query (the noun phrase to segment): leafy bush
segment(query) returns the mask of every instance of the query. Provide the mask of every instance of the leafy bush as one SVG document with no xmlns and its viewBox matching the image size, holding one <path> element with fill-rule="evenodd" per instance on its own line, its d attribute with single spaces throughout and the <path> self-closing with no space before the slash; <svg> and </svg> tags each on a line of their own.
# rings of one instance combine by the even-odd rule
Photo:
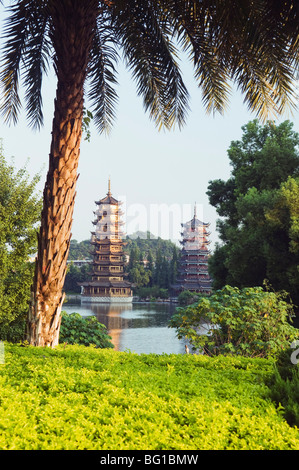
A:
<svg viewBox="0 0 299 470">
<path fill-rule="evenodd" d="M 180 293 L 178 296 L 178 302 L 180 306 L 184 306 L 192 304 L 199 300 L 199 299 L 201 296 L 202 295 L 186 290 L 181 292 Z"/>
<path fill-rule="evenodd" d="M 290 425 L 299 427 L 299 366 L 291 362 L 291 357 L 294 350 L 290 348 L 288 348 L 279 355 L 275 364 L 273 378 L 272 376 L 269 386 L 271 390 L 270 397 L 282 410 L 284 417 Z"/>
<path fill-rule="evenodd" d="M 113 348 L 114 346 L 110 341 L 111 337 L 107 333 L 106 327 L 102 324 L 94 316 L 87 317 L 83 317 L 78 313 L 67 314 L 66 312 L 62 312 L 62 318 L 59 341 L 60 343 L 77 344 L 88 346 L 92 344 L 99 348 Z"/>
<path fill-rule="evenodd" d="M 258 356 L 263 357 L 274 356 L 287 347 L 294 339 L 299 337 L 299 331 L 289 324 L 289 320 L 293 314 L 292 306 L 283 300 L 283 294 L 265 291 L 260 287 L 239 289 L 235 287 L 226 286 L 209 297 L 202 297 L 199 302 L 183 308 L 178 308 L 175 315 L 171 318 L 170 326 L 177 329 L 177 336 L 181 338 L 186 337 L 194 349 L 198 349 L 209 355 L 228 354 L 234 354 L 252 357 Z"/>
<path fill-rule="evenodd" d="M 144 300 L 145 299 L 155 300 L 159 298 L 160 299 L 166 299 L 169 297 L 169 293 L 167 289 L 163 288 L 161 288 L 158 286 L 154 286 L 152 287 L 141 287 L 136 290 L 136 295 L 140 297 L 139 298 Z"/>
<path fill-rule="evenodd" d="M 212 357 L 193 355 L 175 355 L 135 354 L 81 346 L 60 345 L 54 349 L 28 346 L 24 347 L 5 343 L 5 364 L 0 366 L 0 449 L 31 450 L 101 450 L 106 449 L 129 450 L 207 450 L 216 449 L 294 450 L 299 448 L 298 430 L 289 426 L 269 398 L 269 391 L 264 382 L 272 376 L 272 360 L 237 357 Z"/>
<path fill-rule="evenodd" d="M 0 340 L 5 341 L 16 343 L 24 341 L 26 333 L 26 323 L 28 312 L 24 311 L 21 311 L 18 316 L 14 320 L 9 323 L 5 323 L 0 321 Z"/>
<path fill-rule="evenodd" d="M 31 179 L 26 167 L 16 170 L 13 164 L 8 164 L 4 158 L 2 146 L 0 140 L 0 306 L 0 339 L 16 342 L 24 339 L 25 329 L 25 322 L 28 311 L 28 303 L 30 299 L 30 292 L 34 271 L 34 264 L 27 261 L 36 253 L 37 243 L 37 229 L 40 221 L 41 199 L 37 191 L 37 186 L 40 180 L 40 175 L 36 175 Z"/>
</svg>

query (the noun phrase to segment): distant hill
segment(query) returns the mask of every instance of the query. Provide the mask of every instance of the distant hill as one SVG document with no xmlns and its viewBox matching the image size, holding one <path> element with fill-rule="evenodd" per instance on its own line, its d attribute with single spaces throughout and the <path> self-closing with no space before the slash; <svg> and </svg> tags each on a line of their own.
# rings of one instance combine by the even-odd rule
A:
<svg viewBox="0 0 299 470">
<path fill-rule="evenodd" d="M 166 257 L 166 259 L 171 259 L 173 252 L 173 247 L 176 246 L 172 241 L 162 239 L 148 232 L 138 231 L 134 233 L 126 236 L 125 240 L 124 252 L 128 254 L 132 247 L 138 247 L 144 258 L 147 258 L 148 253 L 150 250 L 155 261 L 157 250 L 160 249 L 161 255 Z M 92 247 L 89 240 L 85 240 L 80 242 L 76 240 L 71 240 L 70 249 L 68 260 L 92 259 Z"/>
<path fill-rule="evenodd" d="M 134 240 L 138 238 L 143 239 L 156 239 L 159 238 L 151 233 L 152 232 L 146 231 L 148 232 L 141 231 L 137 231 L 132 234 L 127 236 L 127 238 Z"/>
<path fill-rule="evenodd" d="M 92 257 L 91 255 L 92 247 L 90 243 L 90 240 L 86 240 L 79 242 L 76 240 L 71 240 L 70 245 L 70 249 L 69 253 L 68 260 L 72 260 L 91 259 Z"/>
<path fill-rule="evenodd" d="M 124 252 L 129 253 L 132 247 L 137 247 L 142 254 L 144 259 L 146 258 L 150 250 L 154 260 L 156 259 L 156 255 L 158 250 L 160 250 L 161 255 L 167 259 L 171 259 L 173 254 L 173 247 L 179 248 L 172 241 L 163 239 L 155 236 L 149 232 L 136 232 L 133 234 L 127 236 L 125 240 L 126 244 L 124 247 Z"/>
</svg>

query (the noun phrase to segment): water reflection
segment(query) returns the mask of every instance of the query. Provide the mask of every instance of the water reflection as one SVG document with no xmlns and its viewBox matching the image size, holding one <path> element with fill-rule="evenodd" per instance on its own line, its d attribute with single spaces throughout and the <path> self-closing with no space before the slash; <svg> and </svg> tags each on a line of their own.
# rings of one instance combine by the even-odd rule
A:
<svg viewBox="0 0 299 470">
<path fill-rule="evenodd" d="M 174 329 L 168 328 L 168 323 L 175 309 L 175 305 L 171 304 L 144 304 L 140 303 L 126 304 L 85 304 L 66 302 L 62 308 L 68 313 L 77 312 L 84 316 L 95 315 L 100 322 L 106 326 L 116 350 L 122 351 L 129 350 L 137 353 L 176 354 L 185 353 L 185 343 L 177 339 Z"/>
</svg>

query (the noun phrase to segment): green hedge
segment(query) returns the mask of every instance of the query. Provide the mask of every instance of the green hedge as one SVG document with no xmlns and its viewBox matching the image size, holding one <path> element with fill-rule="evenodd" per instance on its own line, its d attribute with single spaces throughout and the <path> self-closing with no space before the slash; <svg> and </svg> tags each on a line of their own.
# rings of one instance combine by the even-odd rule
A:
<svg viewBox="0 0 299 470">
<path fill-rule="evenodd" d="M 265 359 L 236 358 L 219 356 L 214 358 L 191 355 L 140 355 L 90 347 L 61 345 L 54 349 L 5 344 L 5 363 L 0 366 L 0 449 L 159 449 L 299 449 L 299 429 L 290 427 L 269 398 L 269 390 L 264 382 L 272 376 L 273 364 Z"/>
</svg>

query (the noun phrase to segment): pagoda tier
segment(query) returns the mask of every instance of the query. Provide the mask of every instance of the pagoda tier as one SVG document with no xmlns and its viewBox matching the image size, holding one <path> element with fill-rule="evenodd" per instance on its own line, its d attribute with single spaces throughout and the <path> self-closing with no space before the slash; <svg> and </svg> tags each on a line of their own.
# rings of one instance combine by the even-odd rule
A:
<svg viewBox="0 0 299 470">
<path fill-rule="evenodd" d="M 195 208 L 193 218 L 186 223 L 182 224 L 182 230 L 181 234 L 182 238 L 180 242 L 182 245 L 182 249 L 180 261 L 178 269 L 178 274 L 176 282 L 172 287 L 175 295 L 177 295 L 182 291 L 187 290 L 195 292 L 200 292 L 211 293 L 212 281 L 209 275 L 208 268 L 208 257 L 210 253 L 208 246 L 210 242 L 207 237 L 211 234 L 207 230 L 210 224 L 201 222 L 196 216 L 196 208 Z"/>
<path fill-rule="evenodd" d="M 108 192 L 106 197 L 96 202 L 98 208 L 94 213 L 97 218 L 93 223 L 96 227 L 94 232 L 91 232 L 91 246 L 93 247 L 92 256 L 93 255 L 91 281 L 81 283 L 81 300 L 84 302 L 132 302 L 132 296 L 131 283 L 125 280 L 124 266 L 125 262 L 123 248 L 124 245 L 122 227 L 123 223 L 120 218 L 122 213 L 119 208 L 121 203 L 111 196 L 110 181 L 109 179 Z"/>
</svg>

